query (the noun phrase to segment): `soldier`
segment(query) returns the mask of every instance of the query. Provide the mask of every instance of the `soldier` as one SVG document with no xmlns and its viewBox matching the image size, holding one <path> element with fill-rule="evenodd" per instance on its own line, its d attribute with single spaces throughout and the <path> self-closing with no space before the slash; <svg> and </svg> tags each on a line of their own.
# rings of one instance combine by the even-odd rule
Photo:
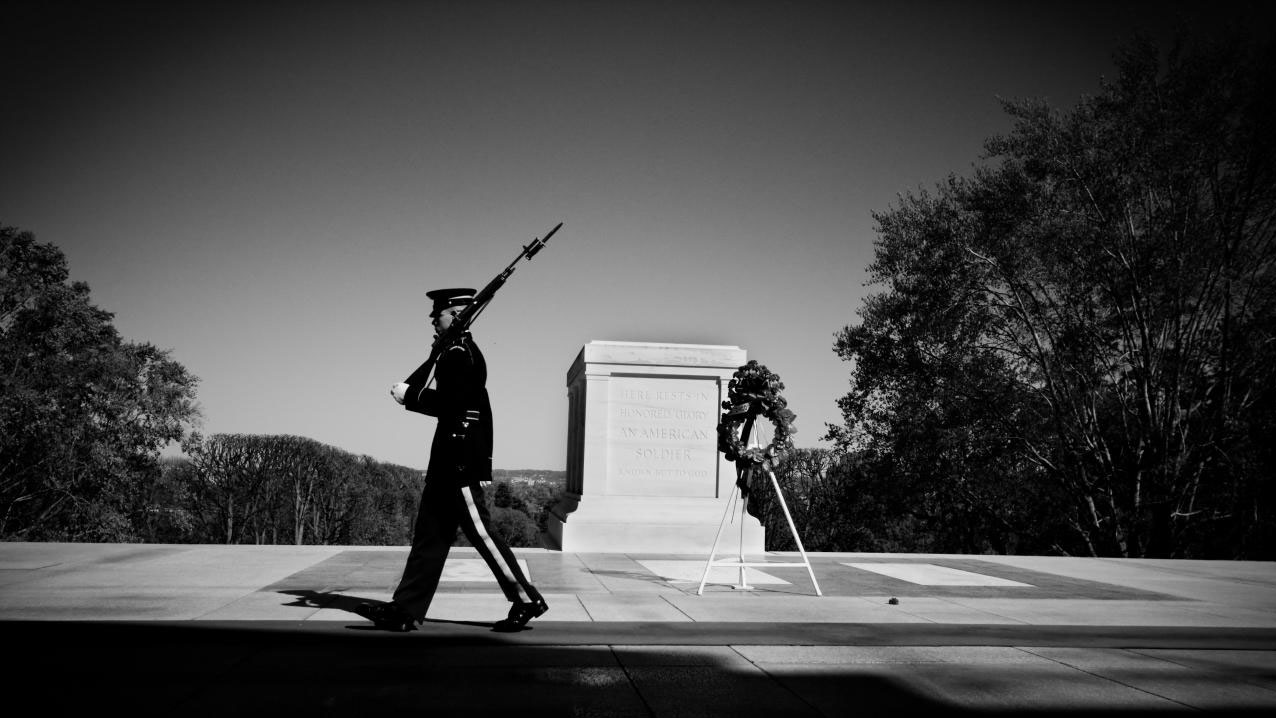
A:
<svg viewBox="0 0 1276 718">
<path fill-rule="evenodd" d="M 407 409 L 438 418 L 425 483 L 414 527 L 413 539 L 402 577 L 389 604 L 362 604 L 355 610 L 382 628 L 399 631 L 413 630 L 424 618 L 439 582 L 446 558 L 459 526 L 488 565 L 512 606 L 507 617 L 494 625 L 496 631 L 510 632 L 522 630 L 529 621 L 549 610 L 545 600 L 525 576 L 508 546 L 491 528 L 481 483 L 491 481 L 491 457 L 493 444 L 492 413 L 485 384 L 487 374 L 485 360 L 469 332 L 463 332 L 442 349 L 436 365 L 437 388 L 400 383 L 392 387 L 391 395 Z M 474 301 L 474 289 L 453 288 L 430 291 L 427 295 L 434 303 L 431 315 L 436 335 L 443 335 L 463 308 Z"/>
</svg>

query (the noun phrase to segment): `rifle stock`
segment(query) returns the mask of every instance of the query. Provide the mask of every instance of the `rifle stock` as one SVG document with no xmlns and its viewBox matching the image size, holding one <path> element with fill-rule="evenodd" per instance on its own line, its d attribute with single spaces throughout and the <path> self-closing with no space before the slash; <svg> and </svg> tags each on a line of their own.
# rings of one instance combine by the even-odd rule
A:
<svg viewBox="0 0 1276 718">
<path fill-rule="evenodd" d="M 474 301 L 458 314 L 448 329 L 434 339 L 429 357 L 403 382 L 412 385 L 428 384 L 430 375 L 443 349 L 471 327 L 474 321 L 513 272 L 519 262 L 525 258 L 529 261 L 561 227 L 564 223 L 560 222 L 542 238 L 536 239 L 523 247 L 519 255 L 499 274 L 484 287 L 475 297 Z"/>
</svg>

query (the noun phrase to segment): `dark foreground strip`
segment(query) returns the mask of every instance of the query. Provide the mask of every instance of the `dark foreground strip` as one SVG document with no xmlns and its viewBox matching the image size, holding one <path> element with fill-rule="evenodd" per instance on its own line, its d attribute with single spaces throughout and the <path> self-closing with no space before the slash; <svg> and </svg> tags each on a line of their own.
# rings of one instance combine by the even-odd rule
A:
<svg viewBox="0 0 1276 718">
<path fill-rule="evenodd" d="M 492 632 L 490 623 L 429 621 L 411 633 L 392 633 L 378 630 L 354 615 L 350 621 L 295 622 L 285 621 L 0 621 L 0 633 L 10 645 L 88 641 L 94 645 L 129 646 L 210 641 L 327 643 L 375 639 L 425 641 L 445 645 L 673 645 L 920 646 L 1001 646 L 1276 650 L 1276 629 L 1259 628 L 1012 625 L 997 624 L 981 625 L 715 622 L 533 622 L 529 630 L 512 634 Z"/>
<path fill-rule="evenodd" d="M 734 644 L 844 645 L 952 645 L 1091 646 L 1270 649 L 1276 645 L 1276 632 L 1270 630 L 807 624 L 533 622 L 534 630 L 513 634 L 492 633 L 490 624 L 433 622 L 412 633 L 384 633 L 355 618 L 348 622 L 71 622 L 0 622 L 7 665 L 4 676 L 12 704 L 25 703 L 33 715 L 68 716 L 316 718 L 323 716 L 591 716 L 649 718 L 672 716 L 791 716 L 873 718 L 909 716 L 1031 716 L 1035 718 L 1156 718 L 1183 705 L 1163 700 L 1157 710 L 1133 710 L 1121 700 L 1099 705 L 1089 692 L 1109 683 L 1081 670 L 1046 686 L 1052 698 L 1044 704 L 1012 677 L 1008 684 L 1002 664 L 880 666 L 871 672 L 829 670 L 828 665 L 774 673 L 730 657 L 731 649 L 695 650 L 691 646 Z M 1236 677 L 1225 668 L 1190 670 L 1188 679 L 1210 690 L 1248 689 L 1249 702 L 1208 715 L 1267 716 L 1272 700 L 1252 695 L 1269 682 L 1259 667 Z M 986 704 L 949 701 L 941 687 L 956 679 L 990 686 Z"/>
</svg>

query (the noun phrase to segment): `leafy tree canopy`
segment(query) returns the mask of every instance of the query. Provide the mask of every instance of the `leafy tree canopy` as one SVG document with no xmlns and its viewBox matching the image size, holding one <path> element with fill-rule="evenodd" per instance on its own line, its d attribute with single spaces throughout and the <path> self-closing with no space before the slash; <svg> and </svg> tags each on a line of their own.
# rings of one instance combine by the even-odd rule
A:
<svg viewBox="0 0 1276 718">
<path fill-rule="evenodd" d="M 91 304 L 87 284 L 70 281 L 65 255 L 52 244 L 38 244 L 30 233 L 0 225 L 0 537 L 35 540 L 133 540 L 140 510 L 138 485 L 157 474 L 159 453 L 167 443 L 181 440 L 199 415 L 195 400 L 196 379 L 166 351 L 149 344 L 123 341 L 111 323 L 113 315 Z"/>
<path fill-rule="evenodd" d="M 988 537 L 1036 533 L 1061 552 L 1101 555 L 1271 557 L 1276 531 L 1273 457 L 1276 281 L 1272 277 L 1276 199 L 1276 58 L 1271 41 L 1233 38 L 1220 42 L 1181 41 L 1164 59 L 1149 42 L 1135 42 L 1118 53 L 1119 77 L 1066 113 L 1036 101 L 1006 102 L 1014 131 L 987 142 L 987 166 L 970 179 L 950 178 L 933 191 L 902 197 L 898 207 L 876 215 L 879 236 L 871 277 L 882 290 L 865 301 L 860 322 L 838 333 L 835 350 L 855 366 L 851 391 L 839 401 L 846 421 L 828 432 L 842 449 L 861 452 L 910 491 L 919 516 L 982 524 Z"/>
</svg>

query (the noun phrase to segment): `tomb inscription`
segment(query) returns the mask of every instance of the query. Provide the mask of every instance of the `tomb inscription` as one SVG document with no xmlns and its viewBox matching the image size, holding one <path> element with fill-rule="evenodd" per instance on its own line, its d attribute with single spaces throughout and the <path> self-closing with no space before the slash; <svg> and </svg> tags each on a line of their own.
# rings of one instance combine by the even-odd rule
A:
<svg viewBox="0 0 1276 718">
<path fill-rule="evenodd" d="M 718 389 L 716 380 L 696 378 L 635 377 L 613 376 L 609 384 L 608 421 L 609 493 L 616 495 L 702 497 L 715 497 L 718 465 L 716 437 Z"/>
</svg>

